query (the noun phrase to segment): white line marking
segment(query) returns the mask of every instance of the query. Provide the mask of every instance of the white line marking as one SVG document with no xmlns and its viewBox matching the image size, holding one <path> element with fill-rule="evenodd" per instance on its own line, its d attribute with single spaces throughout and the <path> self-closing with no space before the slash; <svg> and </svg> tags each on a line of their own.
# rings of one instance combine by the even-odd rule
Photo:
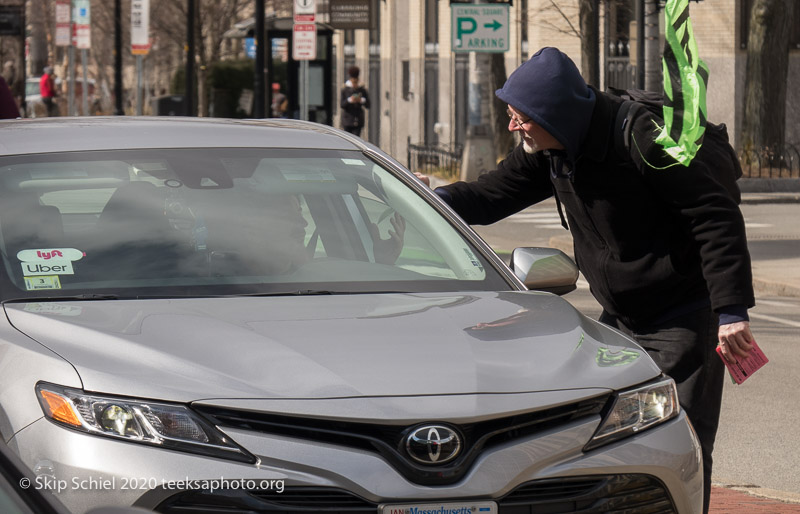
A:
<svg viewBox="0 0 800 514">
<path fill-rule="evenodd" d="M 758 299 L 758 305 L 766 305 L 778 307 L 785 307 L 792 308 L 797 307 L 793 304 L 789 303 L 780 301 L 768 300 Z"/>
<path fill-rule="evenodd" d="M 509 217 L 509 219 L 543 219 L 541 218 L 550 219 L 558 219 L 558 214 L 556 213 L 545 212 L 531 213 L 522 212 L 522 213 L 515 214 Z"/>
<path fill-rule="evenodd" d="M 776 323 L 783 324 L 788 326 L 800 328 L 800 322 L 796 322 L 794 321 L 776 317 L 762 314 L 753 313 L 749 313 L 749 318 L 759 319 L 767 321 L 771 321 Z"/>
</svg>

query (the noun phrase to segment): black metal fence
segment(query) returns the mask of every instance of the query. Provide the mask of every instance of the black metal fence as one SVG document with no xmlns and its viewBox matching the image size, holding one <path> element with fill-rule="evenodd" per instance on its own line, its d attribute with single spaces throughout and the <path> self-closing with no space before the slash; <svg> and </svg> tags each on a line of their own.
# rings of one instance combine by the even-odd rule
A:
<svg viewBox="0 0 800 514">
<path fill-rule="evenodd" d="M 743 170 L 743 176 L 751 178 L 800 178 L 800 149 L 795 145 L 786 143 L 782 149 L 767 148 L 740 152 L 739 157 Z"/>
<path fill-rule="evenodd" d="M 413 172 L 420 172 L 427 175 L 433 174 L 446 178 L 456 178 L 460 174 L 460 170 L 463 150 L 463 146 L 458 144 L 448 146 L 440 144 L 412 144 L 409 137 L 408 144 L 407 159 L 409 170 Z"/>
</svg>

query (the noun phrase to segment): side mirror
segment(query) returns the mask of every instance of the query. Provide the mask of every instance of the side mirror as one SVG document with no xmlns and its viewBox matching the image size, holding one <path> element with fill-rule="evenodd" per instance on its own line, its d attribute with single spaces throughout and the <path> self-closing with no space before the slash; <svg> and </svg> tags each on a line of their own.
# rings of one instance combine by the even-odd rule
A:
<svg viewBox="0 0 800 514">
<path fill-rule="evenodd" d="M 562 295 L 575 290 L 578 277 L 578 269 L 573 260 L 560 250 L 552 248 L 527 247 L 529 248 L 516 248 L 512 253 L 510 266 L 516 275 L 529 289 L 550 292 L 558 295 Z"/>
</svg>

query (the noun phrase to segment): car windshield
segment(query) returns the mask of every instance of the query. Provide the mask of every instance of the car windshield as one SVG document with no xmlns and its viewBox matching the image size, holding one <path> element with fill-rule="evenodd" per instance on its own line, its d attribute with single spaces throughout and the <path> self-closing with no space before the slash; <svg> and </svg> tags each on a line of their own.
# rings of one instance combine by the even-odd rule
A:
<svg viewBox="0 0 800 514">
<path fill-rule="evenodd" d="M 4 157 L 0 161 L 0 246 L 3 262 L 0 294 L 3 300 L 31 298 L 115 298 L 203 296 L 207 295 L 360 293 L 389 291 L 416 292 L 512 289 L 509 283 L 452 224 L 421 196 L 387 170 L 357 151 L 208 148 L 104 151 Z"/>
</svg>

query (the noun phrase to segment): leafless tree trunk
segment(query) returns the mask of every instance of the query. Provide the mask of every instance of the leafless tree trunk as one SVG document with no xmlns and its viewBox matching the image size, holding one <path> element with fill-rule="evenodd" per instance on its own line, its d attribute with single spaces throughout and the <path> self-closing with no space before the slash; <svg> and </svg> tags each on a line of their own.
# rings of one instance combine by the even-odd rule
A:
<svg viewBox="0 0 800 514">
<path fill-rule="evenodd" d="M 579 12 L 581 43 L 581 71 L 583 76 L 587 83 L 596 87 L 600 86 L 600 67 L 599 10 L 599 0 L 579 0 Z"/>
<path fill-rule="evenodd" d="M 492 100 L 489 114 L 493 124 L 493 141 L 497 154 L 497 158 L 503 158 L 512 150 L 515 145 L 515 139 L 513 134 L 508 129 L 508 118 L 506 114 L 507 105 L 500 100 L 494 93 L 495 90 L 501 88 L 505 82 L 507 76 L 506 73 L 504 59 L 504 54 L 499 53 L 495 53 L 491 55 L 490 68 L 490 93 Z"/>
<path fill-rule="evenodd" d="M 48 64 L 54 64 L 50 60 L 48 45 L 48 3 L 44 0 L 32 0 L 28 5 L 26 16 L 31 27 L 30 52 L 29 59 L 30 65 L 30 75 L 37 76 L 43 74 L 43 68 Z"/>
<path fill-rule="evenodd" d="M 769 148 L 775 150 L 783 148 L 785 133 L 785 113 L 790 31 L 796 0 L 755 0 L 750 15 L 750 29 L 748 38 L 746 78 L 745 85 L 745 100 L 741 147 L 747 153 Z"/>
</svg>

